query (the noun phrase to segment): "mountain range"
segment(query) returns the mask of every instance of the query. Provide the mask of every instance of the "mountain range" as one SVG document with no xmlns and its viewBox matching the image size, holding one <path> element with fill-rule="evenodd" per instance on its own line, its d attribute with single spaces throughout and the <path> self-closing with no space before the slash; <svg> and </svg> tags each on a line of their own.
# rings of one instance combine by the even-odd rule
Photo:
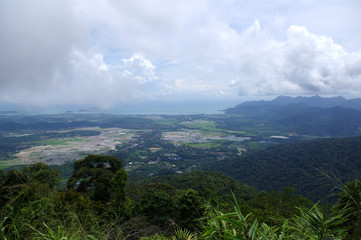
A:
<svg viewBox="0 0 361 240">
<path fill-rule="evenodd" d="M 347 100 L 343 97 L 324 98 L 319 96 L 307 97 L 294 97 L 280 96 L 270 101 L 250 101 L 242 103 L 234 107 L 224 110 L 225 114 L 239 115 L 240 117 L 268 122 L 275 126 L 300 134 L 305 135 L 328 136 L 337 137 L 356 136 L 361 134 L 360 128 L 361 126 L 361 98 Z"/>
<path fill-rule="evenodd" d="M 326 98 L 318 95 L 307 97 L 299 96 L 295 97 L 285 96 L 280 96 L 270 101 L 260 100 L 262 101 L 247 101 L 241 104 L 240 104 L 233 108 L 225 109 L 226 113 L 232 113 L 229 111 L 235 110 L 241 107 L 252 106 L 257 106 L 255 107 L 264 106 L 284 106 L 292 104 L 304 104 L 311 107 L 331 108 L 332 107 L 342 107 L 355 109 L 361 111 L 361 98 L 350 99 L 348 100 L 341 96 L 335 97 Z"/>
</svg>

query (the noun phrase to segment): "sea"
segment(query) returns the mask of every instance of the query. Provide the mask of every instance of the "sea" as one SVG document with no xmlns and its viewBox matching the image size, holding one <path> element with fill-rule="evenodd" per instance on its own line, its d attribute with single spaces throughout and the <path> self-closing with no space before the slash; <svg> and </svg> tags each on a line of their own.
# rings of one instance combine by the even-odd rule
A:
<svg viewBox="0 0 361 240">
<path fill-rule="evenodd" d="M 108 110 L 109 113 L 124 114 L 139 115 L 173 115 L 196 114 L 222 114 L 225 109 L 236 106 L 241 101 L 234 99 L 229 100 L 194 100 L 172 101 L 159 101 L 137 102 L 129 103 L 117 106 L 113 108 Z"/>
<path fill-rule="evenodd" d="M 0 115 L 24 114 L 27 115 L 52 114 L 80 114 L 103 113 L 115 114 L 134 115 L 174 115 L 197 114 L 222 114 L 225 109 L 233 107 L 243 102 L 256 99 L 246 99 L 242 97 L 234 98 L 225 99 L 221 98 L 209 99 L 171 99 L 173 98 L 158 100 L 135 101 L 115 104 L 109 107 L 87 106 L 63 106 L 41 107 L 27 107 L 12 105 L 0 105 Z"/>
</svg>

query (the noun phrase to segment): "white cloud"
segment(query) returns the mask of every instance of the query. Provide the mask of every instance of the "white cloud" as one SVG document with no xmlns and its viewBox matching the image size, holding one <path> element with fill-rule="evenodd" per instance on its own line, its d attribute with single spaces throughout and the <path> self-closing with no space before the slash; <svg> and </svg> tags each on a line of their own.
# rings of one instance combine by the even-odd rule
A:
<svg viewBox="0 0 361 240">
<path fill-rule="evenodd" d="M 180 1 L 166 0 L 144 1 L 111 0 L 103 1 L 73 0 L 56 1 L 36 0 L 2 0 L 0 4 L 0 28 L 2 35 L 0 39 L 0 101 L 33 104 L 90 104 L 106 107 L 121 101 L 130 101 L 136 98 L 155 98 L 159 95 L 197 96 L 226 95 L 240 94 L 249 96 L 287 94 L 358 94 L 361 84 L 361 50 L 359 46 L 361 39 L 360 3 L 356 0 L 334 1 L 276 1 L 264 0 L 260 1 L 230 0 L 225 1 L 201 0 L 197 1 L 189 0 Z"/>
<path fill-rule="evenodd" d="M 138 84 L 144 84 L 148 82 L 150 82 L 157 79 L 157 78 L 154 71 L 156 67 L 152 64 L 150 60 L 146 59 L 143 55 L 139 53 L 135 53 L 128 59 L 122 59 L 121 61 L 121 65 L 118 66 L 124 77 L 130 78 L 136 80 Z"/>
<path fill-rule="evenodd" d="M 106 63 L 100 46 L 92 46 L 91 41 L 92 27 L 86 23 L 87 17 L 82 8 L 76 8 L 71 1 L 51 2 L 43 0 L 27 1 L 6 1 L 0 2 L 0 28 L 4 37 L 0 38 L 0 100 L 12 103 L 46 106 L 60 104 L 96 105 L 102 107 L 108 107 L 116 102 L 130 100 L 139 96 L 139 86 L 156 79 L 155 68 L 149 59 L 145 58 L 142 54 L 135 54 L 129 58 L 118 58 L 111 64 Z"/>
<path fill-rule="evenodd" d="M 82 45 L 84 40 L 80 35 L 85 30 L 79 21 L 75 21 L 75 17 L 70 6 L 59 2 L 39 1 L 23 1 L 1 1 L 0 6 L 0 28 L 2 33 L 0 40 L 0 85 L 2 89 L 9 87 L 13 88 L 26 87 L 43 89 L 46 82 L 53 78 L 54 72 L 61 70 L 67 67 L 69 55 L 71 53 L 73 44 Z"/>
<path fill-rule="evenodd" d="M 48 96 L 49 99 L 55 102 L 64 102 L 70 104 L 79 104 L 94 105 L 106 108 L 113 106 L 116 102 L 128 101 L 136 99 L 143 95 L 139 91 L 140 87 L 145 84 L 157 79 L 154 71 L 154 67 L 150 61 L 140 54 L 136 54 L 128 58 L 120 59 L 118 65 L 112 65 L 104 63 L 103 56 L 99 53 L 90 55 L 79 52 L 74 52 L 72 60 L 71 79 L 77 79 L 69 84 L 58 86 L 57 90 L 58 94 L 55 94 L 54 97 Z M 68 96 L 68 99 L 60 100 L 64 96 Z M 70 88 L 72 95 L 67 94 Z"/>
<path fill-rule="evenodd" d="M 305 27 L 292 26 L 288 29 L 286 41 L 277 41 L 262 34 L 256 22 L 254 29 L 257 29 L 258 35 L 251 31 L 245 33 L 244 39 L 247 39 L 250 34 L 254 36 L 251 41 L 247 41 L 247 50 L 240 53 L 243 54 L 245 61 L 240 61 L 241 72 L 237 85 L 233 79 L 232 86 L 240 87 L 240 94 L 245 95 L 312 94 L 316 93 L 323 94 L 355 94 L 361 86 L 361 72 L 359 71 L 361 64 L 360 52 L 347 52 L 342 46 L 335 44 L 331 38 L 310 33 Z"/>
<path fill-rule="evenodd" d="M 337 44 L 329 37 L 311 33 L 303 26 L 291 25 L 286 32 L 284 41 L 272 37 L 268 31 L 262 29 L 260 22 L 256 20 L 252 25 L 240 32 L 236 31 L 225 24 L 217 23 L 206 27 L 198 40 L 206 42 L 201 49 L 197 49 L 196 53 L 201 55 L 200 60 L 191 57 L 188 64 L 180 64 L 173 66 L 167 66 L 162 69 L 162 80 L 170 84 L 164 84 L 165 91 L 191 94 L 215 95 L 219 92 L 231 94 L 236 90 L 242 95 L 252 96 L 273 95 L 336 94 L 353 95 L 357 94 L 361 86 L 361 61 L 360 57 L 361 51 L 348 52 L 341 45 Z M 202 63 L 201 67 L 197 64 Z"/>
</svg>

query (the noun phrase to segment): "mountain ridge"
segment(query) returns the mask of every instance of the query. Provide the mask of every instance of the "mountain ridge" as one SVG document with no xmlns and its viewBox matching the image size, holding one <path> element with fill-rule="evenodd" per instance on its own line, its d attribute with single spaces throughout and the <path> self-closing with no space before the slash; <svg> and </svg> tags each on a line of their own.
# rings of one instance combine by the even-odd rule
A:
<svg viewBox="0 0 361 240">
<path fill-rule="evenodd" d="M 269 123 L 276 127 L 281 127 L 288 131 L 296 132 L 301 135 L 311 135 L 327 137 L 347 137 L 361 135 L 361 99 L 355 99 L 347 100 L 342 97 L 324 98 L 319 96 L 307 97 L 294 97 L 280 96 L 270 101 L 250 101 L 239 104 L 232 108 L 226 109 L 224 112 L 231 115 L 238 115 L 247 119 L 260 121 Z"/>
<path fill-rule="evenodd" d="M 247 101 L 237 105 L 235 107 L 226 109 L 225 111 L 226 113 L 232 110 L 232 109 L 236 109 L 240 107 L 251 106 L 269 106 L 274 105 L 283 106 L 291 104 L 296 104 L 300 103 L 305 104 L 312 107 L 320 107 L 324 108 L 337 107 L 337 106 L 342 107 L 355 109 L 361 111 L 361 98 L 356 98 L 348 100 L 342 96 L 333 97 L 327 98 L 317 95 L 309 97 L 299 96 L 295 97 L 287 96 L 283 96 L 281 95 L 270 101 L 261 100 L 257 101 Z"/>
</svg>

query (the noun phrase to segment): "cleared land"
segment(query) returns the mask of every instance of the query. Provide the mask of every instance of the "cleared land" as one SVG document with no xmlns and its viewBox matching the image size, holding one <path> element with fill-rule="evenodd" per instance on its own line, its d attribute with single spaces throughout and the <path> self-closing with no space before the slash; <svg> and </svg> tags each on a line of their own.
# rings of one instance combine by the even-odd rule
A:
<svg viewBox="0 0 361 240">
<path fill-rule="evenodd" d="M 153 130 L 147 127 L 140 129 L 127 129 L 114 127 L 110 128 L 89 127 L 85 128 L 77 128 L 69 130 L 53 131 L 45 131 L 43 136 L 51 136 L 52 133 L 61 133 L 70 137 L 39 138 L 44 140 L 31 142 L 31 146 L 13 155 L 5 161 L 0 161 L 0 168 L 5 168 L 14 165 L 30 164 L 36 162 L 43 162 L 50 165 L 59 165 L 69 161 L 77 160 L 91 154 L 106 154 L 111 150 L 115 150 L 117 145 L 125 145 L 124 151 L 128 151 L 133 148 L 140 148 L 135 151 L 141 151 L 145 141 L 154 141 L 155 144 L 148 144 L 147 150 L 154 154 L 161 150 L 162 146 L 156 145 L 159 140 L 159 136 L 153 136 L 149 139 L 144 140 L 142 133 Z M 162 139 L 172 142 L 176 146 L 185 144 L 193 148 L 201 148 L 220 147 L 224 141 L 239 142 L 251 139 L 249 137 L 243 136 L 242 132 L 226 130 L 218 128 L 215 122 L 206 120 L 197 120 L 177 122 L 172 120 L 167 122 L 161 121 L 162 125 L 175 126 L 171 129 L 162 132 Z M 77 130 L 82 131 L 86 130 L 95 132 L 99 132 L 99 135 L 67 135 L 68 131 L 73 133 Z M 133 145 L 128 146 L 124 144 L 130 141 L 134 141 Z M 138 158 L 139 156 L 135 153 L 133 157 Z M 22 136 L 21 133 L 15 136 Z M 14 138 L 15 132 L 12 136 Z"/>
<path fill-rule="evenodd" d="M 93 130 L 101 132 L 96 136 L 92 136 L 71 138 L 51 139 L 38 142 L 39 146 L 35 146 L 24 150 L 14 155 L 15 159 L 6 162 L 11 165 L 16 164 L 27 164 L 39 161 L 54 165 L 57 164 L 62 164 L 67 161 L 79 159 L 87 155 L 92 154 L 103 153 L 116 148 L 114 146 L 124 143 L 136 135 L 133 130 L 117 128 L 109 128 L 103 129 L 95 127 L 97 128 L 75 129 L 76 130 Z"/>
<path fill-rule="evenodd" d="M 204 143 L 212 141 L 220 140 L 237 141 L 242 141 L 250 139 L 249 137 L 239 137 L 232 135 L 225 134 L 220 132 L 208 132 L 199 130 L 195 130 L 183 129 L 180 131 L 164 132 L 163 135 L 163 139 L 173 142 L 197 143 Z"/>
</svg>

